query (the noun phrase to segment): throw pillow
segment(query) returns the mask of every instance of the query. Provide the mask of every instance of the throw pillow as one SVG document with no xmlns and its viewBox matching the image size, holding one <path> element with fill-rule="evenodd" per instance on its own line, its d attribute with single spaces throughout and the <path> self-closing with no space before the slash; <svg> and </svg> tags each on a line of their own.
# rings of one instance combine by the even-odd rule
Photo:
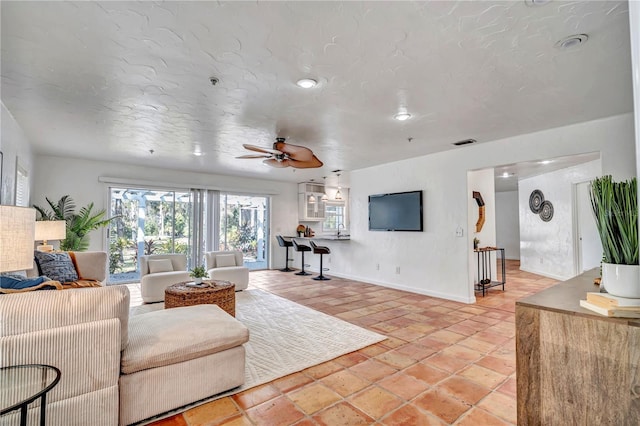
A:
<svg viewBox="0 0 640 426">
<path fill-rule="evenodd" d="M 68 253 L 66 252 L 45 252 L 35 251 L 35 259 L 41 274 L 61 283 L 72 281 L 76 281 L 78 278 L 78 274 Z"/>
<path fill-rule="evenodd" d="M 236 266 L 235 255 L 233 254 L 219 254 L 221 255 L 216 255 L 216 267 L 225 267 Z"/>
<path fill-rule="evenodd" d="M 149 271 L 152 275 L 154 273 L 165 272 L 173 272 L 173 267 L 170 259 L 157 259 L 155 260 L 148 260 Z"/>
</svg>

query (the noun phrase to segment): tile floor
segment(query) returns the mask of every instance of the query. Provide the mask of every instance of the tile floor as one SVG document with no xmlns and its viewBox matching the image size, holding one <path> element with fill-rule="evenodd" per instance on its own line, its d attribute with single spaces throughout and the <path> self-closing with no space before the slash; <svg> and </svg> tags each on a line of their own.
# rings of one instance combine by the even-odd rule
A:
<svg viewBox="0 0 640 426">
<path fill-rule="evenodd" d="M 516 423 L 515 336 L 514 317 L 515 301 L 555 284 L 554 280 L 519 271 L 519 262 L 507 261 L 507 284 L 505 293 L 499 287 L 491 289 L 485 298 L 478 296 L 477 304 L 469 305 L 338 278 L 323 282 L 278 271 L 251 272 L 251 285 L 387 336 L 387 340 L 241 393 L 202 405 L 175 416 L 152 423 L 157 426 L 184 425 L 327 425 L 331 426 L 380 425 L 511 425 Z"/>
</svg>

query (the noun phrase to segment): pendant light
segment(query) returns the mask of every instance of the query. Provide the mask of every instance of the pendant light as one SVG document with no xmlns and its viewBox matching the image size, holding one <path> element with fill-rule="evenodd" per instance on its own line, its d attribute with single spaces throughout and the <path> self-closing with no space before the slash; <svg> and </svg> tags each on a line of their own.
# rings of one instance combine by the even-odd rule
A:
<svg viewBox="0 0 640 426">
<path fill-rule="evenodd" d="M 321 197 L 321 201 L 324 202 L 328 201 L 329 198 L 326 192 L 326 176 L 323 177 L 324 183 L 323 194 Z"/>
<path fill-rule="evenodd" d="M 314 195 L 312 193 L 310 196 L 309 194 L 308 200 L 308 204 L 314 204 L 316 203 L 316 199 Z"/>
<path fill-rule="evenodd" d="M 338 180 L 338 189 L 335 195 L 335 200 L 342 200 L 342 198 L 340 182 L 339 177 L 340 179 L 340 175 L 338 172 L 337 176 Z"/>
</svg>

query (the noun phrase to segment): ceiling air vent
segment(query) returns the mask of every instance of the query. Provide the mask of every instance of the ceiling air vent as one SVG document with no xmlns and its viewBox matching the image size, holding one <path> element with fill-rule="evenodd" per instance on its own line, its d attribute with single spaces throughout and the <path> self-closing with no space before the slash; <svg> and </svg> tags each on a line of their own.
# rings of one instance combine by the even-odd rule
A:
<svg viewBox="0 0 640 426">
<path fill-rule="evenodd" d="M 467 140 L 463 140 L 456 142 L 454 142 L 453 145 L 457 146 L 461 146 L 475 143 L 478 141 L 474 139 L 465 139 Z"/>
</svg>

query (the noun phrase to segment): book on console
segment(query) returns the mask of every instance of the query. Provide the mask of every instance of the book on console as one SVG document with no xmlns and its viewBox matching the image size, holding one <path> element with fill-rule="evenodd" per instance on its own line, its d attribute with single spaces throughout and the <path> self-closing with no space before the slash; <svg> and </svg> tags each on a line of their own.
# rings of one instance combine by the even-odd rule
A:
<svg viewBox="0 0 640 426">
<path fill-rule="evenodd" d="M 602 315 L 609 317 L 630 318 L 640 318 L 640 307 L 610 307 L 608 308 L 599 306 L 591 303 L 586 300 L 580 300 L 580 306 Z"/>
<path fill-rule="evenodd" d="M 640 308 L 640 299 L 634 298 L 627 298 L 611 295 L 607 293 L 591 292 L 587 292 L 587 301 L 592 304 L 603 307 L 636 307 Z"/>
</svg>

